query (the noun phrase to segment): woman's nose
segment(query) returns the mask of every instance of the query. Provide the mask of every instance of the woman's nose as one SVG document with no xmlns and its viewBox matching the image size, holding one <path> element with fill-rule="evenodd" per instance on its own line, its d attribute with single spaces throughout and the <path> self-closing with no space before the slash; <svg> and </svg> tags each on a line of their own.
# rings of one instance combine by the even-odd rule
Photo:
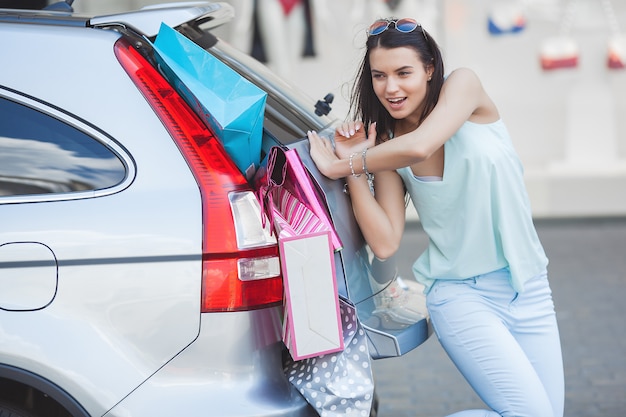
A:
<svg viewBox="0 0 626 417">
<path fill-rule="evenodd" d="M 398 91 L 398 84 L 396 80 L 392 77 L 390 77 L 387 79 L 386 88 L 386 92 L 388 93 L 392 93 Z"/>
</svg>

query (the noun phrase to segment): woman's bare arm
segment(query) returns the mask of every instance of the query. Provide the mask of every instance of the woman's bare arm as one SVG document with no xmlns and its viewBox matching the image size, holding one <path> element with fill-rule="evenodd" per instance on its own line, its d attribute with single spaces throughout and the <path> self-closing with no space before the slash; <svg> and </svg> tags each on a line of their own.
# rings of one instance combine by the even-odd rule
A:
<svg viewBox="0 0 626 417">
<path fill-rule="evenodd" d="M 392 256 L 399 247 L 405 224 L 405 210 L 404 189 L 401 177 L 394 170 L 376 173 L 374 182 L 375 198 L 371 193 L 367 182 L 364 176 L 358 177 L 348 177 L 347 182 L 355 217 L 365 239 L 375 256 L 381 259 L 385 259 Z"/>
<path fill-rule="evenodd" d="M 444 84 L 437 104 L 431 113 L 416 130 L 397 137 L 393 140 L 387 141 L 370 149 L 367 154 L 367 167 L 370 172 L 377 172 L 396 169 L 426 160 L 446 142 L 461 126 L 465 122 L 478 114 L 489 117 L 497 117 L 497 111 L 486 94 L 479 79 L 473 71 L 462 68 L 451 73 Z M 314 155 L 313 148 L 317 146 L 324 146 L 317 141 L 322 139 L 313 137 L 312 142 L 316 142 L 312 147 L 312 155 L 321 172 L 333 179 L 349 176 L 351 172 L 348 159 L 342 158 Z M 362 167 L 353 165 L 353 169 L 357 174 L 362 172 Z M 368 142 L 372 140 L 370 131 Z M 310 139 L 315 134 L 309 134 Z"/>
</svg>

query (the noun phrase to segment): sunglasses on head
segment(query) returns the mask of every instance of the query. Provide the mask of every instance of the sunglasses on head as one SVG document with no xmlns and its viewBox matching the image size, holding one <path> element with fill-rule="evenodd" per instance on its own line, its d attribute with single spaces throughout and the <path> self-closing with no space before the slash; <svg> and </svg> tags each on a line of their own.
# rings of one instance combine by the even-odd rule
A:
<svg viewBox="0 0 626 417">
<path fill-rule="evenodd" d="M 381 19 L 377 20 L 369 27 L 368 32 L 368 36 L 372 36 L 379 35 L 387 30 L 393 24 L 396 30 L 402 33 L 408 33 L 412 32 L 419 27 L 423 34 L 426 40 L 426 35 L 424 30 L 422 26 L 415 20 L 411 18 L 403 18 L 401 19 Z"/>
</svg>

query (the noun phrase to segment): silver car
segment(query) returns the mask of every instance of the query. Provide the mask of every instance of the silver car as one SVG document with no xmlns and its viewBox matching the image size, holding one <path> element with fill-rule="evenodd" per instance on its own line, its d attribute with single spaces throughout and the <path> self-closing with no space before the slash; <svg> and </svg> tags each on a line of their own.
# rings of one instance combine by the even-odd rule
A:
<svg viewBox="0 0 626 417">
<path fill-rule="evenodd" d="M 415 313 L 409 304 L 420 296 L 396 297 L 372 290 L 372 279 L 389 286 L 397 285 L 393 261 L 373 262 L 355 222 L 341 182 L 322 178 L 308 157 L 305 131 L 313 129 L 330 135 L 334 121 L 312 101 L 278 79 L 262 65 L 216 38 L 209 30 L 231 20 L 234 11 L 227 4 L 195 2 L 156 6 L 124 14 L 90 17 L 74 15 L 67 4 L 54 4 L 52 10 L 32 11 L 0 9 L 0 283 L 0 416 L 81 416 L 312 416 L 317 415 L 283 374 L 284 346 L 281 341 L 282 278 L 267 262 L 279 257 L 276 243 L 263 232 L 254 190 L 228 159 L 218 140 L 191 111 L 157 64 L 153 42 L 162 22 L 177 29 L 268 93 L 264 124 L 264 151 L 277 144 L 298 149 L 324 191 L 335 226 L 345 244 L 335 260 L 339 292 L 356 304 L 374 359 L 402 355 L 422 343 L 430 334 L 427 315 Z M 192 143 L 196 134 L 209 136 L 203 157 L 199 159 Z"/>
</svg>

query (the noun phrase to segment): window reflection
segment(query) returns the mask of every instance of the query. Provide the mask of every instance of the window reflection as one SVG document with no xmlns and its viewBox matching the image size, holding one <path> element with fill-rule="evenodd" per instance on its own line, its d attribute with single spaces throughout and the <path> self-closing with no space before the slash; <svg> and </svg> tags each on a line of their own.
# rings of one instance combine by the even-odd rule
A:
<svg viewBox="0 0 626 417">
<path fill-rule="evenodd" d="M 0 99 L 0 176 L 0 196 L 73 192 L 108 188 L 119 184 L 125 177 L 125 167 L 116 154 L 100 142 L 80 131 L 56 119 L 30 108 L 8 100 Z"/>
</svg>

